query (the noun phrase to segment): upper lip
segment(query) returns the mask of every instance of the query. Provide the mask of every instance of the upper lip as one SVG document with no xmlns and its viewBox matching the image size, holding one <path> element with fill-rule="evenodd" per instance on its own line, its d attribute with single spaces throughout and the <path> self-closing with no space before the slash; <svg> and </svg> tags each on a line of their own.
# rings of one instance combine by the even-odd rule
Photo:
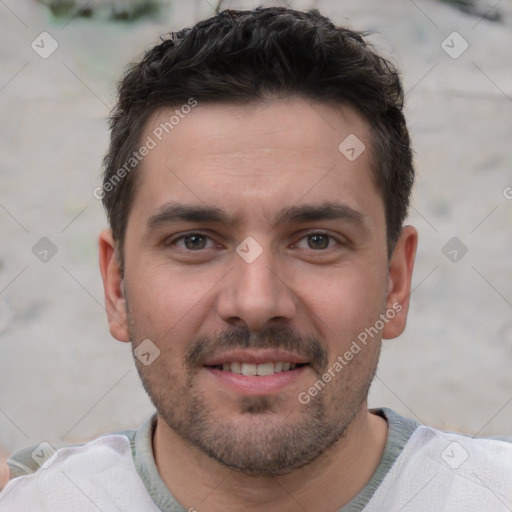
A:
<svg viewBox="0 0 512 512">
<path fill-rule="evenodd" d="M 288 362 L 298 364 L 305 364 L 309 362 L 306 359 L 298 355 L 288 351 L 276 349 L 238 349 L 224 352 L 214 355 L 206 360 L 204 366 L 217 366 L 234 362 L 254 364 L 261 364 L 271 362 Z"/>
</svg>

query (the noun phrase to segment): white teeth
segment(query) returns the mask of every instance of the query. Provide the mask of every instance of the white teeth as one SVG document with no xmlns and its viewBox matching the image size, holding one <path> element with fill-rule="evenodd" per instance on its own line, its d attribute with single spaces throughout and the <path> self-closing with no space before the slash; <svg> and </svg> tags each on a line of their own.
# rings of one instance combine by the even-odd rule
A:
<svg viewBox="0 0 512 512">
<path fill-rule="evenodd" d="M 242 363 L 241 372 L 243 375 L 250 376 L 254 376 L 257 374 L 256 371 L 256 364 L 246 363 Z"/>
<path fill-rule="evenodd" d="M 256 368 L 256 374 L 260 376 L 271 375 L 275 372 L 273 363 L 264 363 L 262 364 L 258 364 Z"/>
<path fill-rule="evenodd" d="M 233 373 L 241 374 L 242 372 L 242 366 L 241 364 L 237 362 L 234 362 L 230 364 L 228 363 L 230 367 L 229 371 L 230 371 Z"/>
<path fill-rule="evenodd" d="M 283 362 L 270 362 L 258 364 L 248 363 L 233 362 L 231 363 L 226 363 L 222 364 L 222 370 L 238 374 L 242 374 L 248 376 L 265 376 L 284 371 L 292 370 L 297 367 L 297 363 Z"/>
</svg>

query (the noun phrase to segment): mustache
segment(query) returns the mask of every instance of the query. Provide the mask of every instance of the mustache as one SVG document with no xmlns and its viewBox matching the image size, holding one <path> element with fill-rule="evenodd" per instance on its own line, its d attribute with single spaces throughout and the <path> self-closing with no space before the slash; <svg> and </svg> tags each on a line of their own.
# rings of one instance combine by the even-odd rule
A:
<svg viewBox="0 0 512 512">
<path fill-rule="evenodd" d="M 232 327 L 217 335 L 206 335 L 198 337 L 189 346 L 184 356 L 185 367 L 191 369 L 204 365 L 206 360 L 216 354 L 231 349 L 247 348 L 260 349 L 283 349 L 297 354 L 307 360 L 314 371 L 322 375 L 328 366 L 328 356 L 327 351 L 314 336 L 302 336 L 289 327 L 269 327 L 261 331 L 252 331 L 244 327 Z"/>
</svg>

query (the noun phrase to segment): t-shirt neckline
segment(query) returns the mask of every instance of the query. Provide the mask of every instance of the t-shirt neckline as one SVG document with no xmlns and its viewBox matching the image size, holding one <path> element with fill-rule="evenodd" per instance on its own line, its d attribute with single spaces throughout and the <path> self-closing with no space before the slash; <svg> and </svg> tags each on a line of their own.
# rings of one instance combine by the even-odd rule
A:
<svg viewBox="0 0 512 512">
<path fill-rule="evenodd" d="M 341 508 L 337 512 L 361 512 L 368 503 L 397 459 L 413 433 L 420 424 L 414 420 L 403 417 L 392 410 L 387 408 L 376 408 L 369 411 L 384 418 L 388 424 L 388 432 L 385 447 L 379 464 L 371 479 L 358 495 Z M 133 460 L 138 474 L 155 504 L 163 512 L 186 512 L 186 510 L 174 497 L 161 478 L 153 456 L 152 440 L 156 425 L 157 417 L 156 412 L 136 431 L 132 451 Z"/>
</svg>

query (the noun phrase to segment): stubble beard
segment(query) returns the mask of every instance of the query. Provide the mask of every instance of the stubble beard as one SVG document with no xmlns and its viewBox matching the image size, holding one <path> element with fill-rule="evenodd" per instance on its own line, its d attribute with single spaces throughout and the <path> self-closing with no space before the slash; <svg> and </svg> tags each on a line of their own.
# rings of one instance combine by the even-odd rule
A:
<svg viewBox="0 0 512 512">
<path fill-rule="evenodd" d="M 297 397 L 266 396 L 238 397 L 236 409 L 244 421 L 223 421 L 215 415 L 214 409 L 196 387 L 194 378 L 197 371 L 185 370 L 184 377 L 167 363 L 163 352 L 152 365 L 147 367 L 135 360 L 142 383 L 160 417 L 174 433 L 191 446 L 196 448 L 218 463 L 247 475 L 272 477 L 286 474 L 305 466 L 315 460 L 342 438 L 358 413 L 366 402 L 369 389 L 376 369 L 378 354 L 370 361 L 354 362 L 350 373 L 346 367 L 321 391 L 306 404 L 300 404 Z M 301 410 L 288 414 L 280 412 L 289 407 L 290 400 L 296 400 Z M 134 348 L 134 341 L 139 339 L 131 325 L 131 341 Z M 367 377 L 361 379 L 362 368 Z"/>
</svg>

